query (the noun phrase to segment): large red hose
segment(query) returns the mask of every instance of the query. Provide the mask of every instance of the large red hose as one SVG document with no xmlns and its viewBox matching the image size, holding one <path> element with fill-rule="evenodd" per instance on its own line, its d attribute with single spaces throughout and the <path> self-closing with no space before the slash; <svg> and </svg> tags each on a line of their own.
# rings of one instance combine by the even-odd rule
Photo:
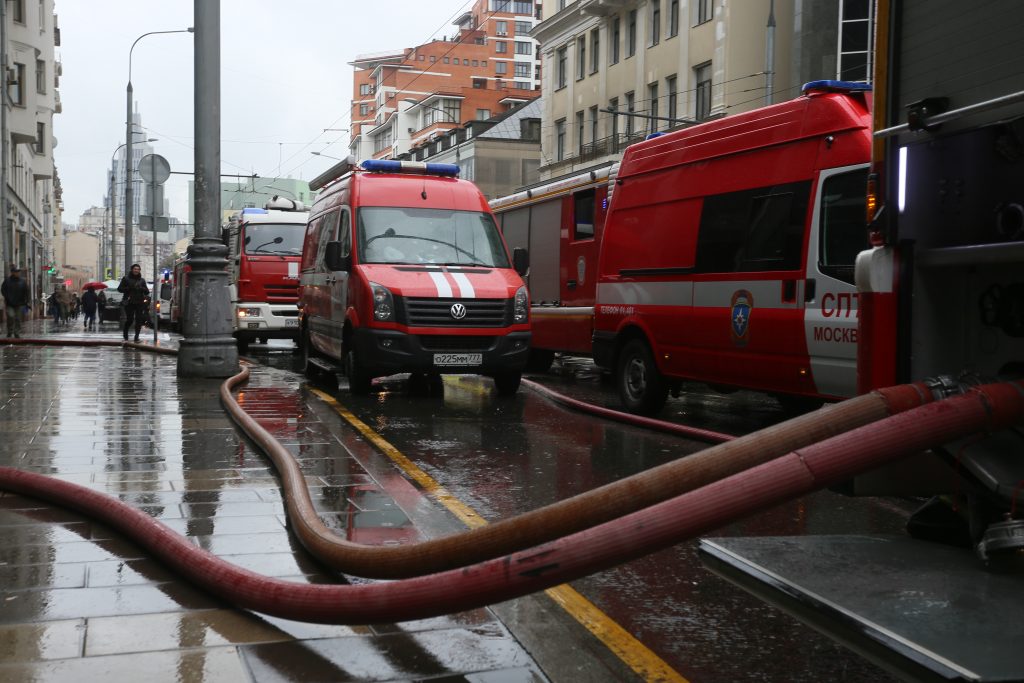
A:
<svg viewBox="0 0 1024 683">
<path fill-rule="evenodd" d="M 367 623 L 405 621 L 452 613 L 520 596 L 587 575 L 671 545 L 751 513 L 838 482 L 902 456 L 979 432 L 999 430 L 1024 420 L 1024 393 L 1018 383 L 981 386 L 969 393 L 910 410 L 788 454 L 754 468 L 626 516 L 534 548 L 456 570 L 399 581 L 350 586 L 297 584 L 262 576 L 230 564 L 201 549 L 146 514 L 105 495 L 74 484 L 11 468 L 0 468 L 0 487 L 76 509 L 95 517 L 126 534 L 185 577 L 241 607 L 285 618 L 328 623 Z"/>
</svg>

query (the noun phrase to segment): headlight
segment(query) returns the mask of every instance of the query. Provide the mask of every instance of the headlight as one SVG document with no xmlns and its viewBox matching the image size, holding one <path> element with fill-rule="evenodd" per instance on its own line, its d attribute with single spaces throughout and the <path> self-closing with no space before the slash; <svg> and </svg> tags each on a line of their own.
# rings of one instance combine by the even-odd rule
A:
<svg viewBox="0 0 1024 683">
<path fill-rule="evenodd" d="M 252 317 L 261 317 L 260 308 L 237 308 L 237 317 L 241 318 Z"/>
<path fill-rule="evenodd" d="M 529 300 L 526 286 L 522 286 L 516 292 L 514 299 L 513 319 L 515 323 L 519 324 L 528 322 L 529 304 Z"/>
<path fill-rule="evenodd" d="M 374 312 L 374 319 L 378 321 L 391 321 L 394 317 L 394 307 L 393 298 L 391 292 L 385 287 L 376 283 L 369 282 L 373 298 Z"/>
</svg>

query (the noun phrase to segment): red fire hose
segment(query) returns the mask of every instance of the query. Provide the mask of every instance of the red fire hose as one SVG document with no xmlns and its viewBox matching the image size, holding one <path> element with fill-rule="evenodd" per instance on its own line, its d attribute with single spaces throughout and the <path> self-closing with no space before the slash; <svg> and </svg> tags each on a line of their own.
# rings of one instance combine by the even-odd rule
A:
<svg viewBox="0 0 1024 683">
<path fill-rule="evenodd" d="M 1024 392 L 1018 383 L 1002 383 L 976 388 L 965 394 L 913 409 L 814 444 L 664 502 L 546 544 L 459 569 L 398 581 L 350 586 L 297 584 L 262 576 L 230 564 L 197 547 L 150 516 L 108 496 L 71 483 L 11 468 L 0 468 L 0 487 L 25 495 L 41 498 L 91 515 L 132 538 L 186 578 L 245 609 L 286 618 L 325 623 L 367 623 L 405 621 L 458 612 L 538 591 L 639 557 L 716 528 L 738 518 L 838 482 L 902 456 L 979 432 L 992 431 L 1015 425 L 1024 419 Z"/>
</svg>

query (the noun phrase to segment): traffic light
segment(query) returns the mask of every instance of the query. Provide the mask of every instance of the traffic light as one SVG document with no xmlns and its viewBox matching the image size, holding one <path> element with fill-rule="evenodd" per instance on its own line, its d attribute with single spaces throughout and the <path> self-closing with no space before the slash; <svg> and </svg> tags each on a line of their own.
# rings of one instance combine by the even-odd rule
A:
<svg viewBox="0 0 1024 683">
<path fill-rule="evenodd" d="M 56 275 L 57 271 L 56 267 L 54 264 L 50 264 L 47 268 L 47 273 L 50 275 Z"/>
</svg>

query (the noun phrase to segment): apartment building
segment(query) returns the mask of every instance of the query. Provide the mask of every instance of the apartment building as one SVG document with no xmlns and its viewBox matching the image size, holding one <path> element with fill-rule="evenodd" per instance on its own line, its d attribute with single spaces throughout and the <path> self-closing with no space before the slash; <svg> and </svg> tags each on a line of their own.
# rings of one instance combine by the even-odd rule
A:
<svg viewBox="0 0 1024 683">
<path fill-rule="evenodd" d="M 485 120 L 508 111 L 536 97 L 542 80 L 535 38 L 531 36 L 542 4 L 533 0 L 478 0 L 474 5 L 454 22 L 458 32 L 451 36 L 406 49 L 360 56 L 350 63 L 354 70 L 354 88 L 351 113 L 351 153 L 358 158 L 395 158 L 470 121 Z"/>
<path fill-rule="evenodd" d="M 6 96 L 0 104 L 0 140 L 2 144 L 0 163 L 0 206 L 3 260 L 3 273 L 6 277 L 10 263 L 18 263 L 29 280 L 34 301 L 49 282 L 47 267 L 54 259 L 55 231 L 60 231 L 62 206 L 60 186 L 52 154 L 57 142 L 53 135 L 53 115 L 61 111 L 58 89 L 62 65 L 56 58 L 55 47 L 60 45 L 60 34 L 52 0 L 5 0 L 0 5 L 0 56 L 6 84 Z"/>
<path fill-rule="evenodd" d="M 804 82 L 819 79 L 867 80 L 869 76 L 873 2 L 867 0 L 568 0 L 545 3 L 539 24 L 534 31 L 545 66 L 541 178 L 546 179 L 618 160 L 625 146 L 649 134 L 737 113 L 795 97 Z"/>
</svg>

